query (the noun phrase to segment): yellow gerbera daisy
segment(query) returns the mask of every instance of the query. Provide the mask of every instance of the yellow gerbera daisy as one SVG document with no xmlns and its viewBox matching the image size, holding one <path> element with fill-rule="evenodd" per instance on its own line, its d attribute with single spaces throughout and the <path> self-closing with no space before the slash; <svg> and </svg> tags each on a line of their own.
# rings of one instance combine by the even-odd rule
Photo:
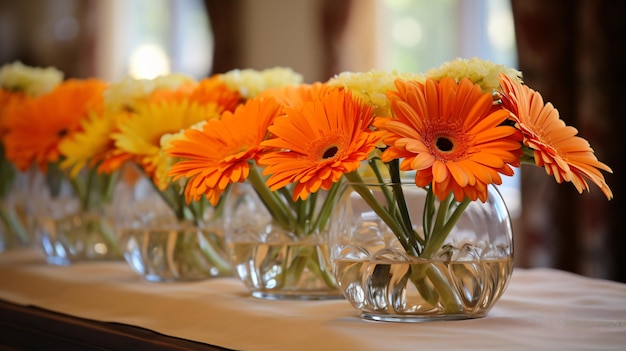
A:
<svg viewBox="0 0 626 351">
<path fill-rule="evenodd" d="M 612 199 L 613 195 L 600 170 L 612 173 L 611 168 L 598 160 L 588 142 L 583 138 L 576 136 L 578 132 L 574 127 L 568 126 L 561 120 L 558 112 L 550 102 L 545 104 L 541 94 L 536 91 L 505 75 L 500 75 L 501 90 L 503 106 L 512 112 L 512 116 L 523 135 L 525 145 L 534 151 L 534 159 L 537 166 L 544 167 L 547 174 L 553 175 L 558 183 L 565 181 L 572 182 L 579 193 L 590 189 L 586 179 L 590 180 L 598 186 L 609 200 Z"/>
<path fill-rule="evenodd" d="M 416 170 L 415 183 L 420 187 L 432 186 L 433 193 L 442 201 L 452 192 L 457 201 L 461 201 L 466 197 L 473 201 L 479 198 L 484 202 L 487 198 L 487 184 L 502 184 L 500 174 L 512 175 L 513 171 L 510 165 L 519 165 L 519 157 L 521 153 L 521 134 L 513 127 L 501 124 L 508 118 L 508 111 L 494 108 L 492 94 L 482 92 L 481 87 L 464 78 L 458 83 L 452 78 L 443 78 L 439 82 L 428 78 L 424 84 L 412 81 L 396 80 L 397 91 L 390 91 L 388 95 L 392 105 L 393 118 L 378 118 L 375 124 L 386 132 L 385 141 L 390 147 L 382 153 L 382 160 L 386 162 L 396 159 L 402 159 L 400 166 L 403 171 Z"/>
<path fill-rule="evenodd" d="M 62 140 L 59 144 L 60 153 L 65 157 L 61 164 L 61 168 L 71 168 L 70 172 L 70 176 L 75 177 L 84 166 L 94 166 L 106 157 L 108 153 L 114 149 L 114 141 L 111 136 L 117 125 L 111 115 L 90 113 L 89 116 L 81 121 L 81 130 Z"/>
<path fill-rule="evenodd" d="M 184 159 L 173 166 L 169 173 L 175 181 L 183 177 L 189 178 L 185 191 L 187 201 L 197 201 L 203 195 L 207 197 L 213 205 L 217 204 L 221 195 L 229 184 L 244 181 L 249 175 L 249 161 L 254 160 L 258 157 L 261 142 L 265 139 L 269 125 L 280 112 L 282 108 L 274 99 L 266 98 L 256 98 L 247 101 L 245 105 L 241 105 L 232 113 L 226 110 L 219 120 L 209 120 L 202 130 L 189 129 L 185 133 L 186 140 L 180 140 L 172 141 L 172 147 L 167 150 L 171 156 Z"/>
<path fill-rule="evenodd" d="M 380 138 L 377 132 L 370 130 L 370 125 L 373 120 L 373 108 L 369 105 L 365 104 L 344 89 L 335 89 L 326 95 L 306 103 L 298 108 L 285 108 L 286 115 L 277 117 L 269 130 L 275 137 L 261 143 L 262 146 L 275 148 L 279 150 L 269 152 L 261 156 L 258 164 L 267 166 L 263 173 L 270 176 L 266 183 L 273 191 L 291 184 L 295 184 L 292 196 L 294 200 L 300 199 L 306 200 L 308 196 L 321 188 L 327 190 L 345 174 L 358 169 L 361 161 L 366 160 L 369 153 L 374 149 Z"/>
<path fill-rule="evenodd" d="M 161 139 L 163 135 L 170 133 L 176 133 L 204 120 L 217 119 L 219 115 L 214 104 L 206 105 L 200 105 L 196 103 L 192 103 L 187 100 L 155 103 L 143 103 L 136 105 L 136 113 L 119 122 L 119 131 L 113 134 L 115 145 L 119 150 L 131 156 L 144 170 L 148 176 L 152 177 L 155 184 L 164 184 L 157 176 L 157 169 L 163 163 L 167 162 L 161 150 Z"/>
</svg>

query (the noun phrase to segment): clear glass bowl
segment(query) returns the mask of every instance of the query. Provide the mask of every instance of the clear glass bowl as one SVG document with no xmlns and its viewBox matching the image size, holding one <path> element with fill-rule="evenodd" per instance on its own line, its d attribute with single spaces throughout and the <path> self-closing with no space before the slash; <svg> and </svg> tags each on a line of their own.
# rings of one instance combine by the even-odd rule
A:
<svg viewBox="0 0 626 351">
<path fill-rule="evenodd" d="M 210 204 L 201 209 L 194 220 L 179 218 L 172 207 L 164 199 L 164 194 L 159 192 L 149 179 L 132 167 L 125 170 L 126 175 L 116 190 L 114 217 L 116 229 L 119 235 L 124 257 L 132 269 L 149 281 L 158 282 L 193 281 L 225 276 L 232 276 L 232 267 L 222 234 L 221 217 Z M 185 203 L 184 194 L 175 192 L 168 194 L 181 204 Z"/>
<path fill-rule="evenodd" d="M 328 231 L 310 233 L 299 236 L 278 226 L 250 184 L 242 183 L 233 185 L 229 191 L 224 212 L 224 230 L 235 275 L 245 284 L 252 296 L 267 299 L 292 299 L 307 300 L 336 299 L 343 298 L 331 270 L 328 246 Z"/>
<path fill-rule="evenodd" d="M 418 257 L 409 255 L 396 236 L 387 225 L 358 194 L 349 188 L 337 206 L 331 220 L 330 254 L 334 273 L 339 286 L 346 298 L 361 314 L 366 319 L 385 321 L 419 321 L 435 319 L 456 319 L 484 317 L 505 291 L 511 276 L 513 267 L 513 244 L 511 220 L 503 199 L 495 187 L 489 186 L 488 202 L 474 201 L 470 203 L 439 249 L 429 257 Z M 425 201 L 426 191 L 411 183 L 401 185 L 413 227 L 417 233 L 422 233 L 422 214 Z M 368 188 L 378 201 L 385 202 L 385 196 L 380 190 L 380 185 L 373 184 Z"/>
</svg>

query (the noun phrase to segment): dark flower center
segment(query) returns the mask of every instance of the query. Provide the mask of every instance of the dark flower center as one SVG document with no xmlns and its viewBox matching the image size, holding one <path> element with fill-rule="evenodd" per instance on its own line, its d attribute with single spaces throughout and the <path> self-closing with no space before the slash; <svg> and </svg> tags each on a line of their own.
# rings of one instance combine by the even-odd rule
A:
<svg viewBox="0 0 626 351">
<path fill-rule="evenodd" d="M 338 150 L 338 147 L 334 146 L 333 146 L 325 150 L 325 151 L 322 156 L 324 159 L 328 159 L 333 157 L 337 154 Z"/>
<path fill-rule="evenodd" d="M 439 150 L 443 152 L 448 152 L 452 150 L 454 145 L 451 140 L 445 137 L 438 137 L 436 141 L 436 145 Z"/>
</svg>

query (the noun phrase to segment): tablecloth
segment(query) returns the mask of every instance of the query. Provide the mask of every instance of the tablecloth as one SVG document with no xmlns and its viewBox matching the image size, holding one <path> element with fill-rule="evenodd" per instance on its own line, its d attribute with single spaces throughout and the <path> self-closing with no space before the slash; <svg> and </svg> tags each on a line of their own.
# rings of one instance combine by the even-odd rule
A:
<svg viewBox="0 0 626 351">
<path fill-rule="evenodd" d="M 456 350 L 626 350 L 626 284 L 587 277 L 552 269 L 515 269 L 507 289 L 487 317 L 471 320 L 412 323 L 375 322 L 361 319 L 356 311 L 346 300 L 314 301 L 277 301 L 257 299 L 250 296 L 241 282 L 234 278 L 219 278 L 197 282 L 161 283 L 148 282 L 131 270 L 125 262 L 86 262 L 65 266 L 48 265 L 37 250 L 13 250 L 0 254 L 0 298 L 16 304 L 39 307 L 74 316 L 98 321 L 122 323 L 142 327 L 167 335 L 238 350 L 414 350 L 431 349 Z"/>
</svg>

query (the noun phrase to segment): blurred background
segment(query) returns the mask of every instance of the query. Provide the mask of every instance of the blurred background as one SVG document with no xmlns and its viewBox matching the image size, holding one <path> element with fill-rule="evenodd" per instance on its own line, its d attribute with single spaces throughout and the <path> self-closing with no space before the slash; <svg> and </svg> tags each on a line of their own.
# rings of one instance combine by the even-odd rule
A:
<svg viewBox="0 0 626 351">
<path fill-rule="evenodd" d="M 501 189 L 514 220 L 516 267 L 553 267 L 589 276 L 626 282 L 626 239 L 621 219 L 624 215 L 624 188 L 617 180 L 624 179 L 624 110 L 622 106 L 626 79 L 626 31 L 622 19 L 626 12 L 626 3 L 607 0 L 190 0 L 0 0 L 0 65 L 18 60 L 30 66 L 53 66 L 64 72 L 66 78 L 98 77 L 113 82 L 125 77 L 150 78 L 173 72 L 185 73 L 198 79 L 237 68 L 261 69 L 287 65 L 302 74 L 306 82 L 323 81 L 342 71 L 365 71 L 376 69 L 422 72 L 458 57 L 477 57 L 520 69 L 527 84 L 542 93 L 545 100 L 553 102 L 568 125 L 576 125 L 580 135 L 590 141 L 599 159 L 614 169 L 606 178 L 616 198 L 609 202 L 592 184 L 592 192 L 579 195 L 571 184 L 560 185 L 538 168 L 524 167 L 514 176 L 507 179 Z"/>
</svg>

